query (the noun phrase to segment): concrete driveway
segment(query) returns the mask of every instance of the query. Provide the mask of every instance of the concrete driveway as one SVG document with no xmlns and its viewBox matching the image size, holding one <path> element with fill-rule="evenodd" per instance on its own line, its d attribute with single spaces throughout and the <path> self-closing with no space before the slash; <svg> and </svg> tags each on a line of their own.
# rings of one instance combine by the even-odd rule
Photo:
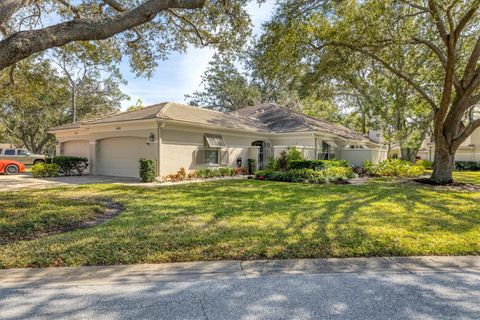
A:
<svg viewBox="0 0 480 320">
<path fill-rule="evenodd" d="M 113 183 L 128 184 L 134 185 L 140 182 L 138 179 L 117 177 L 97 176 L 60 177 L 56 178 L 50 178 L 34 179 L 31 174 L 27 173 L 13 176 L 5 175 L 0 175 L 0 192 L 20 190 L 23 189 L 38 189 L 55 187 L 66 186 L 72 186 L 88 184 L 109 184 Z"/>
</svg>

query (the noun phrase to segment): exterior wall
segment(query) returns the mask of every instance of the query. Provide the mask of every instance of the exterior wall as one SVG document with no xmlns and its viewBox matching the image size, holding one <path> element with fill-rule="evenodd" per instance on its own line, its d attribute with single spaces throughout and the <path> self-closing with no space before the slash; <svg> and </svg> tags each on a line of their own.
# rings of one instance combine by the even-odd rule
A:
<svg viewBox="0 0 480 320">
<path fill-rule="evenodd" d="M 295 147 L 301 152 L 305 159 L 310 160 L 315 160 L 315 137 L 311 134 L 302 134 L 304 135 L 299 135 L 279 137 L 274 137 L 270 139 L 273 147 L 273 157 L 278 158 L 281 152 L 288 150 L 288 148 Z"/>
<path fill-rule="evenodd" d="M 194 128 L 183 126 L 167 124 L 161 131 L 161 155 L 160 176 L 164 176 L 176 172 L 183 166 L 187 171 L 197 170 L 201 168 L 212 167 L 210 168 L 221 167 L 238 167 L 237 162 L 238 157 L 242 160 L 242 166 L 247 166 L 248 158 L 258 159 L 258 147 L 251 146 L 254 141 L 262 140 L 263 141 L 268 140 L 267 136 L 258 135 L 238 134 L 222 130 L 215 130 L 207 128 Z M 199 165 L 195 163 L 195 152 L 204 148 L 204 137 L 205 133 L 218 134 L 222 135 L 224 141 L 227 147 L 221 149 L 229 151 L 229 159 L 227 165 L 221 164 L 216 165 L 202 164 Z"/>
<path fill-rule="evenodd" d="M 347 160 L 351 163 L 349 165 L 362 166 L 366 160 L 370 161 L 374 163 L 385 160 L 387 157 L 387 151 L 379 149 L 346 149 L 341 152 L 342 154 L 341 159 Z"/>
<path fill-rule="evenodd" d="M 256 159 L 258 168 L 259 147 L 253 147 L 252 143 L 256 141 L 269 141 L 272 147 L 273 156 L 277 158 L 283 150 L 287 150 L 290 147 L 297 147 L 303 154 L 305 158 L 311 160 L 316 159 L 315 150 L 321 147 L 322 140 L 333 140 L 341 148 L 334 151 L 337 159 L 345 159 L 356 165 L 361 165 L 366 160 L 377 162 L 386 158 L 386 152 L 379 149 L 344 149 L 350 143 L 332 135 L 307 133 L 281 134 L 274 135 L 258 133 L 249 133 L 209 128 L 205 127 L 164 122 L 159 123 L 155 120 L 148 121 L 99 125 L 78 129 L 55 132 L 57 140 L 57 154 L 62 154 L 62 144 L 69 141 L 88 141 L 88 144 L 84 144 L 87 149 L 80 151 L 89 155 L 90 169 L 91 174 L 99 174 L 97 163 L 99 159 L 101 140 L 121 137 L 138 138 L 142 139 L 131 139 L 138 142 L 143 140 L 147 146 L 147 156 L 157 161 L 158 176 L 162 177 L 176 172 L 182 167 L 189 171 L 207 167 L 221 167 L 226 165 L 195 165 L 195 152 L 204 148 L 204 137 L 206 133 L 222 135 L 227 147 L 221 150 L 228 150 L 229 156 L 227 167 L 237 167 L 237 159 L 242 159 L 242 166 L 247 166 L 248 159 Z M 320 146 L 315 146 L 316 141 Z M 266 164 L 269 159 L 265 159 Z"/>
<path fill-rule="evenodd" d="M 71 141 L 88 141 L 88 150 L 79 150 L 72 153 L 74 155 L 79 153 L 88 154 L 90 174 L 94 175 L 99 174 L 97 163 L 99 152 L 99 145 L 101 140 L 112 138 L 126 137 L 139 138 L 144 139 L 148 151 L 146 156 L 158 162 L 159 147 L 157 129 L 157 124 L 154 120 L 149 122 L 140 123 L 114 124 L 108 124 L 89 128 L 85 128 L 74 130 L 66 130 L 55 133 L 57 142 L 56 154 L 61 155 L 71 155 L 64 153 L 63 147 L 64 143 Z M 154 135 L 154 141 L 149 141 L 150 135 Z"/>
</svg>

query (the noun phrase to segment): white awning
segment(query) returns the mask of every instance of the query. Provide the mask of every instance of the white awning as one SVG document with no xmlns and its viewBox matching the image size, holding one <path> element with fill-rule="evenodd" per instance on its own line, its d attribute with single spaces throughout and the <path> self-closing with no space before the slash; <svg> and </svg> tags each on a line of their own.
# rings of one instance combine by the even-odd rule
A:
<svg viewBox="0 0 480 320">
<path fill-rule="evenodd" d="M 205 137 L 206 145 L 213 148 L 218 148 L 225 147 L 226 145 L 224 141 L 222 136 L 217 134 L 205 134 Z"/>
<path fill-rule="evenodd" d="M 331 147 L 335 149 L 339 149 L 339 146 L 332 140 L 325 140 L 324 142 L 330 146 Z"/>
</svg>

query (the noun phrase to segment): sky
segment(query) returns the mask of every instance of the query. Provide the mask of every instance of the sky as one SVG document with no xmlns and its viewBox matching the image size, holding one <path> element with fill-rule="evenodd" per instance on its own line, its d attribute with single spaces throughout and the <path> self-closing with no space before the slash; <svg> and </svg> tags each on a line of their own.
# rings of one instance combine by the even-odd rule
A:
<svg viewBox="0 0 480 320">
<path fill-rule="evenodd" d="M 200 89 L 201 81 L 201 77 L 207 68 L 208 64 L 214 53 L 213 49 L 208 48 L 191 48 L 184 54 L 176 53 L 172 53 L 167 61 L 159 61 L 158 66 L 150 79 L 142 78 L 138 78 L 131 72 L 127 61 L 123 61 L 119 68 L 128 84 L 121 86 L 122 91 L 126 94 L 130 96 L 130 100 L 126 100 L 122 102 L 122 110 L 136 103 L 139 98 L 144 106 L 166 101 L 177 102 L 185 102 L 185 95 Z M 250 2 L 247 9 L 252 19 L 254 36 L 260 33 L 262 23 L 267 21 L 272 14 L 275 0 L 268 0 L 260 6 L 254 1 Z"/>
</svg>

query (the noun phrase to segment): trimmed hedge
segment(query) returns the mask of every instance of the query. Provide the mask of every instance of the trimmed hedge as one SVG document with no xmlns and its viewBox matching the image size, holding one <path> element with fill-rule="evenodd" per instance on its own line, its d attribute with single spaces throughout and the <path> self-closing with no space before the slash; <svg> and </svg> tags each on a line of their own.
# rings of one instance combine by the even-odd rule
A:
<svg viewBox="0 0 480 320">
<path fill-rule="evenodd" d="M 196 171 L 196 177 L 201 178 L 209 178 L 220 177 L 231 176 L 235 176 L 236 172 L 237 171 L 233 168 L 225 167 L 220 167 L 222 168 L 218 168 L 210 169 L 208 168 L 204 169 L 200 169 Z"/>
<path fill-rule="evenodd" d="M 480 161 L 455 161 L 455 169 L 461 171 L 480 171 Z"/>
<path fill-rule="evenodd" d="M 290 160 L 292 161 L 288 161 L 288 168 L 291 169 L 307 169 L 320 170 L 331 167 L 349 167 L 349 162 L 346 160 Z"/>
<path fill-rule="evenodd" d="M 84 170 L 88 169 L 88 159 L 83 157 L 61 156 L 55 156 L 52 160 L 52 164 L 58 165 L 60 169 L 60 174 L 67 176 L 79 176 L 83 175 Z"/>
<path fill-rule="evenodd" d="M 155 181 L 156 177 L 156 164 L 155 160 L 149 159 L 140 159 L 139 162 L 139 173 L 140 177 L 143 182 L 151 182 Z"/>
<path fill-rule="evenodd" d="M 58 177 L 60 174 L 60 167 L 56 164 L 39 163 L 34 165 L 33 165 L 31 169 L 32 175 L 34 178 L 53 177 Z"/>
</svg>

